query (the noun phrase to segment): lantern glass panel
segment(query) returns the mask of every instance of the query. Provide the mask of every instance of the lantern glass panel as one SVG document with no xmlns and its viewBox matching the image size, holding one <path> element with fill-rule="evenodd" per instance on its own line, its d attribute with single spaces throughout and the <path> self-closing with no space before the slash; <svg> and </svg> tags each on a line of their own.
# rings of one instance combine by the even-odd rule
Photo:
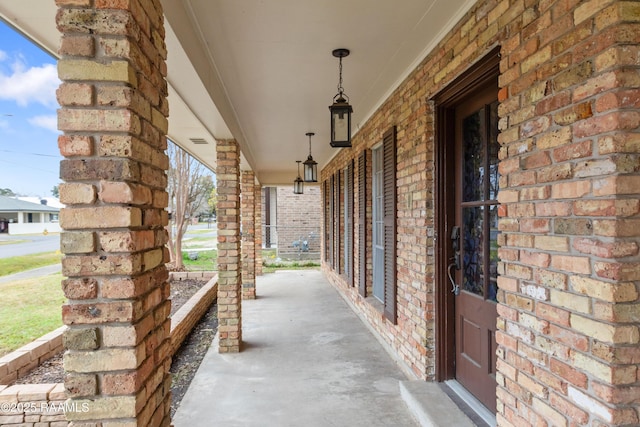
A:
<svg viewBox="0 0 640 427">
<path fill-rule="evenodd" d="M 341 99 L 329 107 L 331 114 L 331 146 L 336 147 L 350 147 L 351 145 L 350 137 L 351 131 L 351 117 L 352 107 Z"/>
<path fill-rule="evenodd" d="M 314 162 L 308 162 L 308 161 L 304 163 L 304 181 L 307 182 L 317 182 L 317 163 L 313 161 Z"/>
<path fill-rule="evenodd" d="M 334 130 L 333 139 L 336 141 L 343 141 L 347 140 L 348 136 L 348 120 L 347 115 L 344 111 L 340 111 L 333 115 L 334 119 Z"/>
</svg>

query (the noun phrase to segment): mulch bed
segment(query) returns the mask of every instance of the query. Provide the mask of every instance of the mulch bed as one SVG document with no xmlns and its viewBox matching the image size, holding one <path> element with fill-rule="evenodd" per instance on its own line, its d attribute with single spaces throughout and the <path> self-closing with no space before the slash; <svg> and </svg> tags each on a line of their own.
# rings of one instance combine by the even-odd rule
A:
<svg viewBox="0 0 640 427">
<path fill-rule="evenodd" d="M 171 371 L 173 375 L 172 382 L 172 401 L 171 414 L 174 415 L 212 341 L 218 327 L 217 314 L 217 305 L 213 304 L 194 328 L 173 357 Z M 60 354 L 44 362 L 38 367 L 25 376 L 17 380 L 14 384 L 30 384 L 59 383 L 64 382 L 63 356 Z M 171 295 L 172 305 L 171 314 L 173 314 L 207 282 L 190 279 L 171 281 Z"/>
</svg>

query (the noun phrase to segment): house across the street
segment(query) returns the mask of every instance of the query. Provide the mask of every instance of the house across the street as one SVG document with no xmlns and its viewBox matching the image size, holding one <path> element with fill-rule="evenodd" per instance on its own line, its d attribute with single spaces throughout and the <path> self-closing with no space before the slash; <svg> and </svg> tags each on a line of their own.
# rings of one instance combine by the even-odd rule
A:
<svg viewBox="0 0 640 427">
<path fill-rule="evenodd" d="M 0 196 L 0 233 L 19 234 L 29 234 L 51 232 L 60 232 L 60 228 L 58 223 L 59 207 L 49 205 L 48 201 L 44 199 L 39 203 L 35 203 L 5 196 Z"/>
</svg>

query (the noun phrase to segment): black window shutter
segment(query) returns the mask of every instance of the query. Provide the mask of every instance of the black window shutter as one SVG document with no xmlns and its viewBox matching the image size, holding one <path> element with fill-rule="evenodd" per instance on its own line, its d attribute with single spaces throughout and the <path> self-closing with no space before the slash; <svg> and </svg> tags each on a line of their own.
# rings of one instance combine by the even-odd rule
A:
<svg viewBox="0 0 640 427">
<path fill-rule="evenodd" d="M 325 262 L 329 263 L 330 243 L 330 207 L 330 202 L 329 183 L 326 179 L 323 183 L 324 209 L 324 258 Z"/>
<path fill-rule="evenodd" d="M 383 135 L 383 155 L 384 219 L 384 292 L 385 296 L 384 301 L 384 316 L 394 324 L 397 324 L 397 310 L 396 303 L 397 285 L 396 262 L 396 129 L 393 127 Z"/>
<path fill-rule="evenodd" d="M 335 230 L 334 223 L 334 208 L 335 210 L 334 201 L 334 178 L 332 175 L 330 179 L 329 190 L 329 202 L 330 200 L 329 209 L 329 224 L 330 229 L 329 236 L 329 264 L 333 269 L 334 265 L 334 257 L 333 259 L 334 251 L 334 241 L 335 243 L 334 234 Z"/>
<path fill-rule="evenodd" d="M 353 248 L 354 232 L 354 205 L 354 190 L 353 186 L 354 176 L 354 167 L 353 160 L 349 161 L 349 162 L 345 172 L 344 187 L 345 186 L 345 225 L 347 229 L 345 231 L 345 272 L 349 286 L 354 286 L 353 256 L 354 254 Z"/>
<path fill-rule="evenodd" d="M 359 236 L 358 257 L 359 265 L 358 267 L 359 279 L 358 283 L 360 296 L 366 297 L 366 251 L 367 239 L 366 206 L 367 202 L 366 193 L 366 151 L 363 151 L 358 159 L 358 187 L 359 217 L 358 232 Z"/>
<path fill-rule="evenodd" d="M 340 217 L 341 209 L 341 205 L 340 201 L 341 197 L 340 186 L 340 172 L 336 171 L 334 175 L 334 196 L 335 198 L 334 207 L 334 268 L 339 274 L 341 271 L 342 262 L 340 255 L 341 240 L 340 225 L 341 215 Z"/>
</svg>

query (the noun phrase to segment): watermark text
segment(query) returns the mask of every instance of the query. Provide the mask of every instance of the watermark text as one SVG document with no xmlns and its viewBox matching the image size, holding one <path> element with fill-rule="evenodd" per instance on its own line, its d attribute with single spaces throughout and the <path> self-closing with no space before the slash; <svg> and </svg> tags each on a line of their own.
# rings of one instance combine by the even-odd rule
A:
<svg viewBox="0 0 640 427">
<path fill-rule="evenodd" d="M 57 414 L 67 412 L 89 412 L 89 402 L 66 402 L 0 402 L 0 414 L 33 413 L 45 414 L 48 413 L 55 413 Z"/>
</svg>

